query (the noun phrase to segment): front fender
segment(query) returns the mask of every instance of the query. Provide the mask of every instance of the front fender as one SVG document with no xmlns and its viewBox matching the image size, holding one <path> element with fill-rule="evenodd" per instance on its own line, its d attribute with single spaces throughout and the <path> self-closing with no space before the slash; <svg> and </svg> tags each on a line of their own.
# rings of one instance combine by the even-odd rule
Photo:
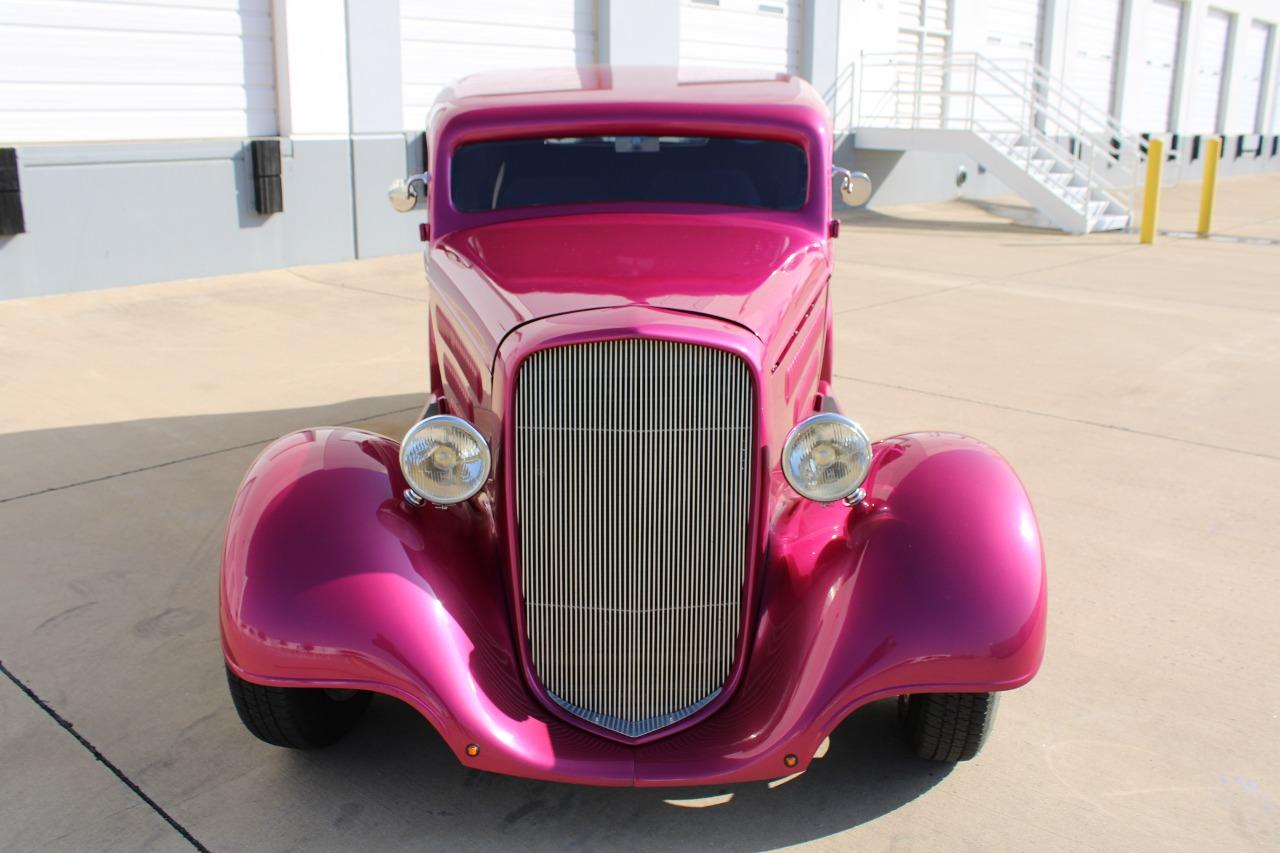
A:
<svg viewBox="0 0 1280 853">
<path fill-rule="evenodd" d="M 1024 488 L 1007 462 L 985 444 L 957 434 L 927 433 L 896 437 L 876 443 L 866 500 L 854 508 L 792 499 L 784 502 L 774 524 L 751 657 L 740 688 L 717 716 L 696 729 L 659 741 L 637 764 L 637 776 L 673 784 L 696 779 L 699 771 L 689 757 L 710 726 L 723 734 L 730 776 L 750 778 L 755 764 L 782 751 L 796 754 L 802 770 L 825 737 L 856 707 L 878 698 L 917 692 L 988 692 L 1018 687 L 1033 678 L 1042 660 L 1045 634 L 1046 582 L 1042 546 L 1034 513 Z"/>
<path fill-rule="evenodd" d="M 230 668 L 247 681 L 282 686 L 357 688 L 386 693 L 411 703 L 431 722 L 465 765 L 496 772 L 566 780 L 590 776 L 596 784 L 631 785 L 632 764 L 624 746 L 599 740 L 553 719 L 531 699 L 520 680 L 497 557 L 497 534 L 488 496 L 444 510 L 407 508 L 401 500 L 405 484 L 399 468 L 397 442 L 359 430 L 325 428 L 292 433 L 269 446 L 253 464 L 233 504 L 223 556 L 220 617 L 224 653 Z M 466 756 L 465 744 L 482 744 L 480 756 Z"/>
</svg>

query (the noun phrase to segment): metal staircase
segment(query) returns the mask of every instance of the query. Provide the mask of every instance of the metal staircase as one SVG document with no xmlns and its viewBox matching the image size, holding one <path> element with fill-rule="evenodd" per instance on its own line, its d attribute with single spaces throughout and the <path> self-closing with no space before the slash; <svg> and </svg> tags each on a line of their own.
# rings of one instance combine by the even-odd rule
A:
<svg viewBox="0 0 1280 853">
<path fill-rule="evenodd" d="M 1116 120 L 1030 62 L 992 60 L 975 53 L 937 55 L 907 54 L 865 54 L 843 92 L 853 103 L 834 105 L 833 114 L 847 122 L 859 148 L 937 151 L 969 155 L 1035 207 L 1052 226 L 1073 233 L 1125 229 L 1132 224 L 1146 143 L 1120 126 Z"/>
</svg>

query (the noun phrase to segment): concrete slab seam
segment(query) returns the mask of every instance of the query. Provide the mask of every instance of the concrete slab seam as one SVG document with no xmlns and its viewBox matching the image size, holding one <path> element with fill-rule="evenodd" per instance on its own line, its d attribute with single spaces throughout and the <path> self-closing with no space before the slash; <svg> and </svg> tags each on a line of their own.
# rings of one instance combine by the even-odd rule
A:
<svg viewBox="0 0 1280 853">
<path fill-rule="evenodd" d="M 955 395 L 881 382 L 836 373 L 835 378 L 886 388 L 973 404 L 1028 415 L 1053 419 L 1061 421 L 1111 430 L 1219 451 L 1272 461 L 1280 462 L 1280 457 L 1263 453 L 1160 434 L 1118 425 L 1065 416 Z"/>
<path fill-rule="evenodd" d="M 1008 275 L 989 277 L 969 276 L 976 279 L 963 284 L 940 288 L 919 294 L 914 294 L 882 302 L 853 307 L 834 312 L 834 316 L 863 311 L 902 302 L 926 298 L 983 285 L 1000 286 L 1012 283 L 1020 276 L 1036 274 L 1129 253 L 1132 249 L 1126 248 L 1109 254 L 1069 261 L 1040 268 L 1031 269 Z M 880 266 L 885 268 L 912 271 L 922 271 L 915 268 L 876 264 L 865 264 L 869 266 Z"/>
<path fill-rule="evenodd" d="M 76 487 L 105 481 L 116 478 L 210 457 L 267 443 L 274 440 L 274 436 L 219 449 L 118 472 L 84 480 L 59 485 L 23 494 L 0 498 L 0 504 L 6 503 Z M 409 407 L 396 410 L 376 413 L 358 418 L 333 424 L 335 426 L 346 426 L 396 414 L 413 411 L 419 411 L 419 407 Z"/>
<path fill-rule="evenodd" d="M 428 300 L 424 298 L 418 298 L 382 291 L 325 281 L 307 276 L 292 269 L 286 269 L 288 273 L 307 282 L 329 287 L 394 298 L 419 304 L 427 304 Z"/>
<path fill-rule="evenodd" d="M 88 740 L 76 730 L 73 724 L 54 709 L 13 673 L 0 660 L 0 672 L 60 726 L 66 731 L 97 760 L 188 842 L 194 849 L 203 853 L 210 853 L 209 849 L 198 840 L 181 824 L 145 792 Z"/>
<path fill-rule="evenodd" d="M 937 289 L 921 294 L 914 294 L 871 304 L 853 307 L 834 312 L 834 316 L 842 316 L 846 314 L 864 311 L 895 304 L 939 295 L 988 283 L 986 279 L 955 286 Z"/>
</svg>

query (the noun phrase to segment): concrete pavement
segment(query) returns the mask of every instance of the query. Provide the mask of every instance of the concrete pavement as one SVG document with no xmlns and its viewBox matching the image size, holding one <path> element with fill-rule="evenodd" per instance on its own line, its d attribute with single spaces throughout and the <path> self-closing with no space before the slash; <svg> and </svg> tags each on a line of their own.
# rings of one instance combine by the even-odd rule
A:
<svg viewBox="0 0 1280 853">
<path fill-rule="evenodd" d="M 240 477 L 263 444 L 291 428 L 345 422 L 397 436 L 419 411 L 425 386 L 425 295 L 420 258 L 412 256 L 0 303 L 0 662 L 52 712 L 0 677 L 0 850 L 179 849 L 190 846 L 166 817 L 210 850 L 584 848 L 751 850 L 805 844 L 815 849 L 1272 850 L 1280 846 L 1280 587 L 1276 585 L 1280 499 L 1280 219 L 1280 175 L 1223 180 L 1217 206 L 1218 231 L 1253 242 L 1168 239 L 1141 248 L 1132 234 L 1073 237 L 1009 225 L 998 206 L 957 203 L 854 214 L 844 226 L 836 281 L 838 396 L 873 437 L 925 428 L 965 431 L 995 444 L 1016 466 L 1037 505 L 1049 559 L 1051 621 L 1046 665 L 1034 683 L 1006 697 L 993 737 L 980 759 L 951 769 L 914 760 L 894 736 L 893 704 L 879 703 L 854 714 L 810 772 L 784 785 L 672 791 L 605 790 L 536 783 L 465 771 L 412 710 L 380 698 L 355 734 L 328 751 L 300 755 L 259 744 L 239 727 L 222 679 L 216 624 L 217 563 L 226 511 Z M 1189 184 L 1166 192 L 1162 228 L 1191 230 L 1199 188 Z"/>
</svg>

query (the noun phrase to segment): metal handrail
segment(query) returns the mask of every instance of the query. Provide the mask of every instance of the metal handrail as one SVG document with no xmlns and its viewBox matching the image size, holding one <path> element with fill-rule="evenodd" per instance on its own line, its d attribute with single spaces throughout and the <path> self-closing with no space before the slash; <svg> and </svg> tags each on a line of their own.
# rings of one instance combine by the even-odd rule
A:
<svg viewBox="0 0 1280 853">
<path fill-rule="evenodd" d="M 1116 117 L 1089 102 L 1081 95 L 1064 82 L 1052 78 L 1040 64 L 1024 60 L 1012 60 L 992 59 L 975 54 L 978 60 L 997 67 L 1012 63 L 1022 68 L 1034 81 L 1032 86 L 1040 97 L 1052 96 L 1058 100 L 1067 102 L 1077 113 L 1078 123 L 1083 124 L 1080 119 L 1086 118 L 1117 136 L 1137 139 L 1136 135 L 1123 128 Z"/>
<path fill-rule="evenodd" d="M 1050 76 L 1044 67 L 1029 60 L 992 58 L 976 52 L 962 52 L 935 57 L 911 53 L 869 53 L 863 55 L 864 64 L 867 60 L 885 59 L 894 60 L 907 58 L 924 64 L 941 66 L 977 64 L 999 72 L 1011 90 L 1021 90 L 1024 95 L 1048 102 L 1059 101 L 1067 103 L 1077 114 L 1077 124 L 1083 127 L 1085 119 L 1103 127 L 1107 131 L 1125 141 L 1138 140 L 1138 136 L 1122 126 L 1114 116 L 1090 103 L 1070 86 Z M 1021 71 L 1028 82 L 1020 83 L 1016 71 Z"/>
<path fill-rule="evenodd" d="M 1137 143 L 1137 137 L 1121 128 L 1115 120 L 1087 104 L 1080 96 L 1068 88 L 1055 84 L 1039 66 L 1019 61 L 989 59 L 979 54 L 968 53 L 941 57 L 922 56 L 915 54 L 869 54 L 864 59 L 864 65 L 878 65 L 882 67 L 902 67 L 902 59 L 908 59 L 911 66 L 934 67 L 944 74 L 956 70 L 981 72 L 984 78 L 997 83 L 1008 96 L 1018 98 L 1032 107 L 1037 114 L 1051 113 L 1057 123 L 1081 137 L 1095 138 L 1098 133 L 1086 125 L 1086 119 L 1103 126 L 1105 131 L 1121 142 Z M 976 73 L 973 82 L 975 91 L 950 91 L 951 96 L 969 96 L 977 93 Z M 887 56 L 888 61 L 878 62 L 865 61 Z M 1074 113 L 1062 107 L 1063 102 L 1074 108 Z M 1016 67 L 1013 72 L 1009 67 L 1010 63 Z M 1017 70 L 1024 72 L 1019 77 Z"/>
<path fill-rule="evenodd" d="M 1075 164 L 1082 161 L 1086 164 L 1082 176 L 1088 186 L 1095 186 L 1114 201 L 1127 207 L 1123 199 L 1116 196 L 1116 192 L 1132 186 L 1136 189 L 1136 168 L 1128 169 L 1121 155 L 1123 148 L 1117 148 L 1109 139 L 1099 140 L 1094 132 L 1083 124 L 1078 113 L 1075 122 L 1059 108 L 1055 108 L 1052 96 L 1061 94 L 1065 87 L 1054 90 L 1036 83 L 1038 67 L 1025 62 L 1019 63 L 1032 81 L 1019 91 L 1019 79 L 1000 67 L 1000 61 L 987 59 L 978 54 L 972 54 L 975 66 L 986 64 L 988 69 L 995 68 L 1003 73 L 1003 81 L 1012 95 L 1020 96 L 1030 109 L 1030 118 L 1023 132 L 1043 145 L 1047 141 L 1053 141 L 1055 137 L 1039 125 L 1051 120 L 1072 143 L 1075 150 L 1058 150 L 1059 159 L 1076 171 Z M 1109 157 L 1115 162 L 1106 164 L 1110 167 L 1116 167 L 1122 180 L 1113 182 L 1095 168 L 1099 150 L 1105 159 Z M 1135 153 L 1138 149 L 1135 136 L 1130 147 Z"/>
<path fill-rule="evenodd" d="M 966 89 L 905 89 L 895 87 L 891 89 L 863 89 L 864 93 L 970 99 L 976 103 L 981 103 L 1009 123 L 1003 130 L 981 122 L 972 112 L 964 120 L 960 129 L 970 129 L 970 125 L 982 123 L 982 129 L 994 137 L 998 137 L 1003 133 L 1014 133 L 1027 135 L 1046 147 L 1053 149 L 1065 162 L 1076 158 L 1070 150 L 1063 148 L 1054 137 L 1032 126 L 1028 126 L 1001 107 L 991 95 Z M 883 116 L 899 123 L 904 117 L 899 114 Z M 938 122 L 941 127 L 948 128 L 954 123 L 950 119 Z M 912 122 L 913 127 L 920 127 L 920 122 L 913 117 Z"/>
<path fill-rule="evenodd" d="M 934 55 L 911 53 L 864 53 L 857 73 L 850 68 L 852 108 L 849 113 L 851 126 L 872 127 L 882 125 L 968 130 L 1003 144 L 1002 134 L 1015 134 L 1029 143 L 1024 165 L 1029 171 L 1035 154 L 1042 148 L 1087 185 L 1130 211 L 1135 209 L 1144 151 L 1144 140 L 1124 128 L 1114 117 L 1086 101 L 1079 93 L 1051 77 L 1042 67 L 1029 61 L 992 59 L 977 53 Z M 912 71 L 914 86 L 904 86 L 900 75 L 889 89 L 869 88 L 867 69 Z M 1088 192 L 1078 206 L 1067 193 L 1055 192 L 1074 207 L 1089 211 Z M 941 79 L 937 88 L 924 87 L 924 74 Z M 867 96 L 882 96 L 873 110 L 868 110 Z M 937 103 L 936 111 L 924 116 L 922 104 Z M 954 107 L 957 103 L 969 106 L 963 116 L 957 117 Z M 996 101 L 1016 100 L 1012 113 Z M 1009 123 L 1004 129 L 993 125 L 992 119 Z"/>
<path fill-rule="evenodd" d="M 1036 131 L 1030 138 L 1035 141 L 1036 146 L 1028 146 L 1021 163 L 1025 171 L 1032 172 L 1037 149 L 1048 149 L 1057 161 L 1069 166 L 1075 172 L 1072 153 L 1059 145 L 1057 141 Z M 988 109 L 1007 121 L 1016 125 L 1017 120 L 987 96 L 965 90 L 955 91 L 941 90 L 867 90 L 874 93 L 881 91 L 912 95 L 947 96 L 964 95 L 984 104 Z M 1003 144 L 1002 135 L 1021 132 L 1004 130 L 984 122 L 971 111 L 965 121 L 964 130 L 978 130 L 991 143 Z M 1063 200 L 1083 213 L 1088 213 L 1088 198 L 1078 202 L 1069 195 L 1059 193 Z"/>
</svg>

